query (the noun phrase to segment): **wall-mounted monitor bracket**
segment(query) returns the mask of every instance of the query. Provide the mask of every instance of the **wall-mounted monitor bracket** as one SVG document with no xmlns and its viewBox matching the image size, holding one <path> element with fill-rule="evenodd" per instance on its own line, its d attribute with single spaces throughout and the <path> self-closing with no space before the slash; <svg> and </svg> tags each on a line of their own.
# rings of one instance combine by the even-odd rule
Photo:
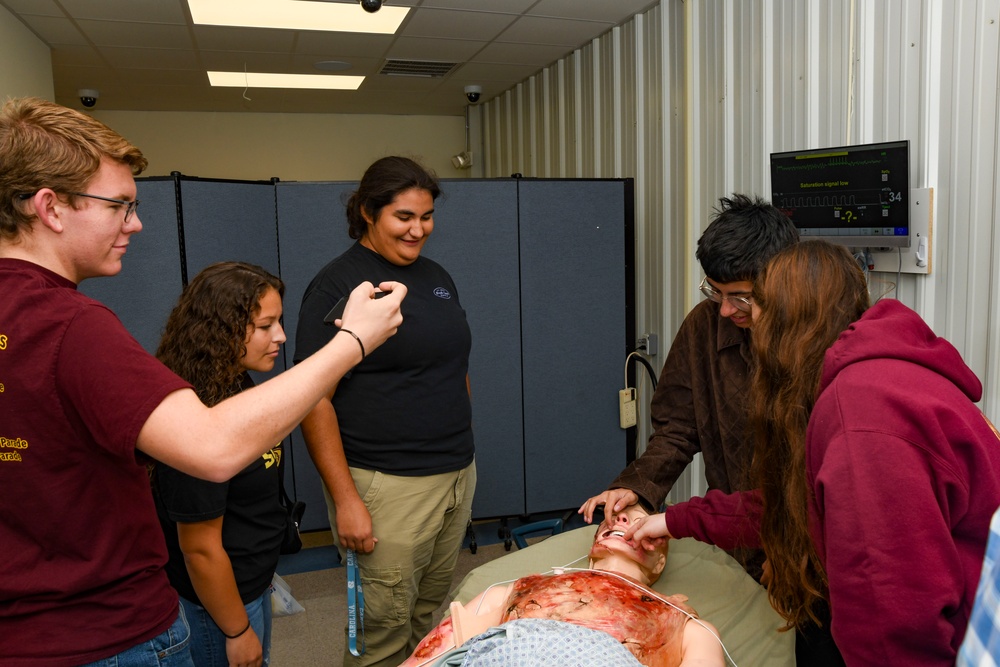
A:
<svg viewBox="0 0 1000 667">
<path fill-rule="evenodd" d="M 874 271 L 892 273 L 930 274 L 933 262 L 932 254 L 933 244 L 933 188 L 910 188 L 909 211 L 911 239 L 910 248 L 871 248 L 874 265 Z"/>
</svg>

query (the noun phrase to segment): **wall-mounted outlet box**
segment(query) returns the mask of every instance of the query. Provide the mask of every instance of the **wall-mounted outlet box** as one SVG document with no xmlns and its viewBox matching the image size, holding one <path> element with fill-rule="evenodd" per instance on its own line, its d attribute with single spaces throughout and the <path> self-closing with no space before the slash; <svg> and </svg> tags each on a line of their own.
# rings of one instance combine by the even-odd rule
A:
<svg viewBox="0 0 1000 667">
<path fill-rule="evenodd" d="M 630 428 L 636 425 L 637 421 L 636 396 L 636 389 L 628 387 L 619 391 L 620 405 L 620 428 L 625 429 Z"/>
</svg>

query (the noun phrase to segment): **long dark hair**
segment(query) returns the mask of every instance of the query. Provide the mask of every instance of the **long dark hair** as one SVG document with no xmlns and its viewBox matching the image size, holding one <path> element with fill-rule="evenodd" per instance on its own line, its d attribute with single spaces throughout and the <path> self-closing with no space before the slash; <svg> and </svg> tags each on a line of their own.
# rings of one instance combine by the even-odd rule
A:
<svg viewBox="0 0 1000 667">
<path fill-rule="evenodd" d="M 762 494 L 763 506 L 761 540 L 773 574 L 767 591 L 773 607 L 786 619 L 788 628 L 801 626 L 809 619 L 818 623 L 818 605 L 829 596 L 827 579 L 811 538 L 808 513 L 810 497 L 805 460 L 805 433 L 818 391 L 825 353 L 854 321 L 858 320 L 870 304 L 865 278 L 856 260 L 845 247 L 821 241 L 804 241 L 776 253 L 754 284 L 753 299 L 760 310 L 753 320 L 752 342 L 756 364 L 752 380 L 750 425 L 755 439 L 753 473 Z"/>
<path fill-rule="evenodd" d="M 353 239 L 362 239 L 367 232 L 367 223 L 365 213 L 372 221 L 377 220 L 382 209 L 389 204 L 402 192 L 414 188 L 428 191 L 435 201 L 441 192 L 436 175 L 412 159 L 398 156 L 389 156 L 377 160 L 366 170 L 357 190 L 352 193 L 346 204 L 346 213 L 349 225 L 349 236 Z"/>
<path fill-rule="evenodd" d="M 169 316 L 156 355 L 168 367 L 193 386 L 199 397 L 207 405 L 215 405 L 237 391 L 244 373 L 240 361 L 246 353 L 246 338 L 254 317 L 260 311 L 260 301 L 269 289 L 274 289 L 283 297 L 284 285 L 280 279 L 258 266 L 241 262 L 219 262 L 204 268 L 184 290 Z"/>
</svg>

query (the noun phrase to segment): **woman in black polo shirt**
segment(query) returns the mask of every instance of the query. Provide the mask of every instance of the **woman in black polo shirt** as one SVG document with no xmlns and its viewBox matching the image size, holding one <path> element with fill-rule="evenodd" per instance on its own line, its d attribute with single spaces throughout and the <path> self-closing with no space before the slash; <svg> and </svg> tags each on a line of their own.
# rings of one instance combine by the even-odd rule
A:
<svg viewBox="0 0 1000 667">
<path fill-rule="evenodd" d="M 450 591 L 453 572 L 469 520 L 476 479 L 468 369 L 472 335 L 455 284 L 446 269 L 421 253 L 435 226 L 434 205 L 440 191 L 437 179 L 414 160 L 392 155 L 372 163 L 347 203 L 348 235 L 358 242 L 318 272 L 304 294 L 296 335 L 295 362 L 301 361 L 321 348 L 337 331 L 328 313 L 359 282 L 395 281 L 407 287 L 402 324 L 391 341 L 362 360 L 302 422 L 302 433 L 324 484 L 333 535 L 342 555 L 354 550 L 364 593 L 364 653 L 345 647 L 344 664 L 353 667 L 394 667 L 403 661 L 432 627 L 432 615 Z M 361 645 L 361 632 L 354 642 Z"/>
</svg>

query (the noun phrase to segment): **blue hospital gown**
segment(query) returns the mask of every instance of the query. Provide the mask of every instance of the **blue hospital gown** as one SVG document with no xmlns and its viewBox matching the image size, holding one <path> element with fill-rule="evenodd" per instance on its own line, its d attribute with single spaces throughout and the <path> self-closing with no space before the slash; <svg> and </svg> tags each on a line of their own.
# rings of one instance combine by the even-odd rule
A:
<svg viewBox="0 0 1000 667">
<path fill-rule="evenodd" d="M 566 622 L 543 619 L 519 619 L 506 622 L 501 626 L 491 628 L 441 657 L 434 663 L 434 667 L 549 667 L 555 665 L 567 667 L 639 667 L 639 661 L 613 637 L 607 633 Z"/>
</svg>

